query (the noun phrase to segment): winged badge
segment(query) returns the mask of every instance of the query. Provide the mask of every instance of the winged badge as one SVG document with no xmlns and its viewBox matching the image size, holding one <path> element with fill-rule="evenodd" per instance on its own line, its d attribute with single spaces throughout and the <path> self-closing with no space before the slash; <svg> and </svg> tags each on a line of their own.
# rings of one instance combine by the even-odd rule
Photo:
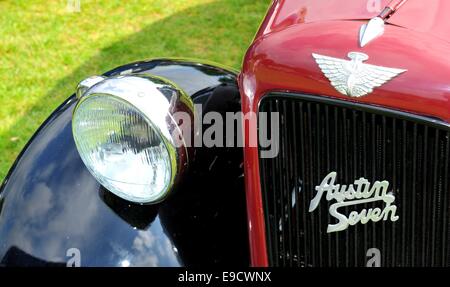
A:
<svg viewBox="0 0 450 287">
<path fill-rule="evenodd" d="M 381 86 L 395 77 L 407 71 L 408 70 L 391 68 L 362 63 L 369 59 L 368 55 L 358 52 L 351 52 L 347 55 L 351 60 L 342 59 L 316 54 L 312 54 L 316 62 L 324 74 L 330 81 L 334 88 L 341 93 L 353 97 L 361 97 L 373 92 L 373 89 Z"/>
</svg>

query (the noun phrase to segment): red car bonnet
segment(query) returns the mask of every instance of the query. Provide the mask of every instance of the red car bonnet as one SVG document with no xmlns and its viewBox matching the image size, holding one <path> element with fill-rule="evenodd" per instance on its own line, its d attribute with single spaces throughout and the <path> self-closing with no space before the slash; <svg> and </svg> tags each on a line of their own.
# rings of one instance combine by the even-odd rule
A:
<svg viewBox="0 0 450 287">
<path fill-rule="evenodd" d="M 392 0 L 346 0 L 344 5 L 342 0 L 328 0 L 324 1 L 310 0 L 275 0 L 272 8 L 274 13 L 269 13 L 265 23 L 258 34 L 260 35 L 283 29 L 291 25 L 302 23 L 309 23 L 333 20 L 362 20 L 369 19 L 378 15 L 384 7 L 390 4 Z M 408 0 L 401 7 L 388 21 L 388 23 L 410 29 L 419 32 L 430 34 L 446 41 L 450 40 L 450 22 L 447 18 L 448 11 L 450 11 L 450 1 L 446 0 Z"/>
</svg>

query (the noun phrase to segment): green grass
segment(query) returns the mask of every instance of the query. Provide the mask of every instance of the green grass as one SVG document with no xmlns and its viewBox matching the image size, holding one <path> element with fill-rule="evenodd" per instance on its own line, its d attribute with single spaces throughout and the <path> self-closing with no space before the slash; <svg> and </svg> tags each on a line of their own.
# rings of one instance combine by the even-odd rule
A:
<svg viewBox="0 0 450 287">
<path fill-rule="evenodd" d="M 269 0 L 149 0 L 106 1 L 81 0 L 81 11 L 77 13 L 69 12 L 67 8 L 67 0 L 50 1 L 36 0 L 0 0 L 0 183 L 20 151 L 37 128 L 62 101 L 72 94 L 77 83 L 84 78 L 91 75 L 100 74 L 110 69 L 129 62 L 156 57 L 186 57 L 204 59 L 221 63 L 239 69 L 242 58 L 256 31 L 269 4 Z"/>
</svg>

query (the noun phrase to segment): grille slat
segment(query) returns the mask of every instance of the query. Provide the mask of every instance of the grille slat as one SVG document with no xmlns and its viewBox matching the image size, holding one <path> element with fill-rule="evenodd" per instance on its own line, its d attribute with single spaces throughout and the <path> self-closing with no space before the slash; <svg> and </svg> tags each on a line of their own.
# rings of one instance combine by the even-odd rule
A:
<svg viewBox="0 0 450 287">
<path fill-rule="evenodd" d="M 443 221 L 442 228 L 443 226 L 442 239 L 443 244 L 442 251 L 442 265 L 449 261 L 450 252 L 448 252 L 448 247 L 446 243 L 446 239 L 449 238 L 450 234 L 446 232 L 450 231 L 450 228 L 448 228 L 448 222 L 449 222 L 447 214 L 449 214 L 449 206 L 448 201 L 449 197 L 448 193 L 443 193 Z M 445 143 L 445 158 L 450 158 L 450 132 L 447 132 Z M 449 181 L 448 177 L 443 176 L 443 190 L 450 190 Z M 449 173 L 449 161 L 444 162 L 444 175 Z"/>
<path fill-rule="evenodd" d="M 424 266 L 427 264 L 426 261 L 428 254 L 427 255 L 426 235 L 427 237 L 426 228 L 426 216 L 422 217 L 422 255 L 421 253 L 422 261 L 422 265 Z M 427 161 L 427 157 L 426 155 L 428 154 L 427 145 L 428 143 L 426 139 L 428 138 L 428 128 L 429 127 L 425 126 L 424 139 L 424 152 L 423 154 L 424 158 L 422 164 L 425 165 Z M 421 193 L 423 199 L 422 200 L 422 214 L 426 211 L 427 205 L 427 193 Z M 423 188 L 425 191 L 427 184 L 427 170 L 426 168 L 422 168 L 423 172 Z"/>
<path fill-rule="evenodd" d="M 296 217 L 295 218 L 295 222 L 297 222 L 301 216 L 300 210 L 298 202 L 299 202 L 299 184 L 297 180 L 299 177 L 298 169 L 299 165 L 296 156 L 293 159 L 293 167 L 294 185 L 295 213 Z M 297 138 L 297 126 L 294 114 L 297 114 L 297 105 L 291 105 L 292 112 L 291 116 L 291 120 L 293 124 L 291 134 L 292 132 L 292 141 L 295 142 Z M 301 236 L 298 222 L 295 226 L 296 242 L 297 247 L 296 254 L 297 252 L 296 262 L 299 268 L 301 260 L 297 257 L 299 256 L 301 250 L 300 237 Z M 297 145 L 292 143 L 293 154 L 297 154 Z"/>
<path fill-rule="evenodd" d="M 308 267 L 309 261 L 309 254 L 310 250 L 308 244 L 309 235 L 306 217 L 307 215 L 304 211 L 303 214 L 303 218 L 301 227 L 303 231 L 304 245 L 304 251 L 303 255 L 304 265 Z M 303 114 L 301 114 L 300 119 L 300 142 L 301 154 L 305 155 L 304 124 Z M 305 178 L 305 174 L 306 156 L 304 159 L 300 159 L 302 167 L 301 172 L 302 177 L 300 178 Z M 305 200 L 299 200 L 303 206 L 303 211 L 308 208 L 307 204 Z M 299 104 L 299 112 L 303 111 L 304 106 L 302 101 Z M 304 192 L 305 187 L 302 181 L 302 192 Z"/>
<path fill-rule="evenodd" d="M 447 245 L 450 237 L 449 219 L 449 167 L 450 133 L 448 125 L 406 114 L 362 105 L 328 100 L 311 96 L 278 94 L 266 97 L 260 102 L 260 112 L 278 112 L 280 121 L 280 139 L 278 157 L 271 159 L 260 158 L 262 193 L 264 204 L 270 265 L 278 266 L 365 266 L 369 258 L 365 255 L 370 248 L 380 249 L 382 266 L 449 266 L 450 253 Z M 316 209 L 309 213 L 309 204 L 316 194 L 315 187 L 320 185 L 324 177 L 331 172 L 337 172 L 336 184 L 346 185 L 347 190 L 354 181 L 363 178 L 367 179 L 372 187 L 376 181 L 389 181 L 389 191 L 394 195 L 399 219 L 394 222 L 390 220 L 351 225 L 344 231 L 327 233 L 327 226 L 338 222 L 329 214 L 329 207 L 336 202 L 333 198 L 328 202 L 325 191 Z M 383 200 L 338 208 L 347 217 L 353 212 L 384 210 L 386 204 Z"/>
<path fill-rule="evenodd" d="M 418 128 L 416 123 L 414 123 L 413 132 L 413 150 L 412 155 L 413 159 L 412 174 L 412 185 L 411 203 L 410 207 L 412 212 L 412 217 L 411 217 L 414 222 L 417 220 L 415 215 L 416 213 L 416 185 L 414 184 L 416 181 L 417 159 L 417 130 Z M 415 225 L 414 223 L 411 227 L 410 239 L 411 238 L 412 238 L 411 247 L 411 266 L 415 265 L 416 236 L 415 231 Z"/>
</svg>

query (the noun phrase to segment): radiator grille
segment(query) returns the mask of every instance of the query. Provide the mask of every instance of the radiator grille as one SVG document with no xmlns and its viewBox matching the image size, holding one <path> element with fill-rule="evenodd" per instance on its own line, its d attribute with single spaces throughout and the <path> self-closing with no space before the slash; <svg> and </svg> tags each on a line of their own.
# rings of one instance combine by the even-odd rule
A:
<svg viewBox="0 0 450 287">
<path fill-rule="evenodd" d="M 380 266 L 449 266 L 449 176 L 449 148 L 450 129 L 446 124 L 402 113 L 323 98 L 299 95 L 273 94 L 262 99 L 259 112 L 278 112 L 280 119 L 279 155 L 271 159 L 260 158 L 260 166 L 262 190 L 270 265 L 278 266 L 365 266 L 373 254 L 367 254 L 368 249 L 377 248 L 380 252 Z M 337 220 L 329 215 L 329 206 L 337 201 L 326 201 L 325 194 L 316 210 L 308 212 L 310 202 L 316 193 L 315 189 L 332 170 L 337 173 L 336 183 L 349 184 L 362 177 L 372 182 L 386 180 L 390 182 L 389 191 L 394 194 L 399 220 L 393 222 L 389 220 L 349 226 L 345 231 L 327 233 L 327 225 Z M 383 201 L 340 208 L 340 212 L 347 216 L 351 212 L 378 207 L 383 209 Z"/>
</svg>

